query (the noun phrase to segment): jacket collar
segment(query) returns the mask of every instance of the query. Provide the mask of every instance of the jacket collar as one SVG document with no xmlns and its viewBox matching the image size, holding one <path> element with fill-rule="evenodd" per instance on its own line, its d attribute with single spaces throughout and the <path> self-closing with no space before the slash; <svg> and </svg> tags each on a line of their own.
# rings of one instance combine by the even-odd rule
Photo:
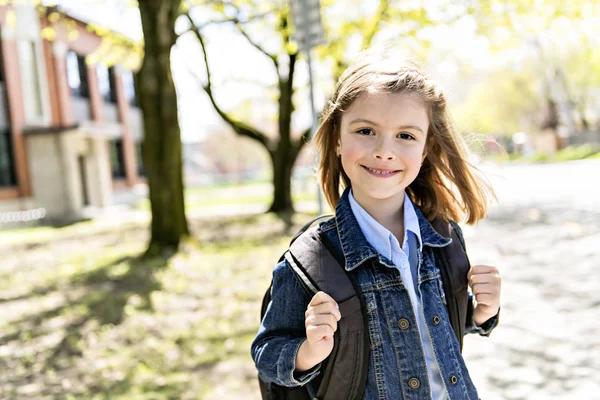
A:
<svg viewBox="0 0 600 400">
<path fill-rule="evenodd" d="M 344 191 L 336 206 L 335 218 L 339 239 L 346 263 L 345 268 L 347 271 L 351 271 L 361 265 L 366 261 L 375 258 L 381 263 L 387 265 L 392 263 L 380 255 L 366 239 L 352 211 L 348 197 L 350 189 L 348 186 Z M 445 237 L 438 233 L 424 215 L 417 205 L 413 206 L 417 215 L 421 236 L 423 246 L 436 247 L 443 247 L 449 245 L 453 240 Z"/>
</svg>

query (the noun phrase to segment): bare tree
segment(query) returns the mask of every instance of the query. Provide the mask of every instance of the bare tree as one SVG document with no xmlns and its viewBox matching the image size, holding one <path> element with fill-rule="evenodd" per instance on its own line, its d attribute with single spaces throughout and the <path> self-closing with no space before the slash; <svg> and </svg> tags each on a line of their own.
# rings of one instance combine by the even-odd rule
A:
<svg viewBox="0 0 600 400">
<path fill-rule="evenodd" d="M 269 154 L 273 170 L 273 200 L 269 212 L 294 212 L 291 194 L 291 177 L 294 164 L 300 152 L 310 137 L 310 128 L 304 129 L 297 138 L 292 136 L 291 121 L 295 108 L 292 100 L 295 92 L 294 80 L 299 53 L 291 34 L 290 22 L 291 18 L 288 3 L 283 1 L 273 2 L 268 12 L 257 2 L 230 2 L 210 1 L 211 6 L 222 13 L 222 17 L 200 25 L 193 19 L 189 11 L 185 13 L 194 34 L 201 46 L 204 58 L 204 66 L 207 78 L 205 83 L 198 79 L 199 85 L 207 94 L 215 110 L 221 117 L 237 134 L 251 138 L 261 144 Z M 266 58 L 273 67 L 272 71 L 277 75 L 277 100 L 278 116 L 277 134 L 274 139 L 260 129 L 235 118 L 218 104 L 214 95 L 215 88 L 213 83 L 205 37 L 204 28 L 210 24 L 233 23 L 240 35 Z M 388 7 L 388 0 L 381 0 L 375 15 L 371 18 L 363 17 L 356 21 L 346 21 L 341 24 L 339 31 L 330 35 L 328 43 L 329 56 L 334 58 L 334 68 L 333 75 L 336 80 L 347 64 L 344 55 L 349 34 L 359 32 L 362 36 L 362 47 L 368 47 L 386 14 Z M 279 36 L 281 44 L 279 52 L 270 52 L 252 37 L 247 27 L 252 22 L 264 20 L 266 16 L 274 17 L 276 22 L 273 34 Z M 206 5 L 202 0 L 197 3 Z"/>
</svg>

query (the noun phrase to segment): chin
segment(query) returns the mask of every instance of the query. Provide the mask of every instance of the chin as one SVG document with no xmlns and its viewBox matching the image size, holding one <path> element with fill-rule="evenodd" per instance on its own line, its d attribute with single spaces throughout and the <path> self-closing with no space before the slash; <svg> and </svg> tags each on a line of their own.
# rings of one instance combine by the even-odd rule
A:
<svg viewBox="0 0 600 400">
<path fill-rule="evenodd" d="M 386 200 L 398 197 L 399 196 L 403 196 L 404 192 L 402 191 L 395 191 L 391 192 L 368 192 L 366 193 L 369 197 L 370 198 L 374 200 Z"/>
</svg>

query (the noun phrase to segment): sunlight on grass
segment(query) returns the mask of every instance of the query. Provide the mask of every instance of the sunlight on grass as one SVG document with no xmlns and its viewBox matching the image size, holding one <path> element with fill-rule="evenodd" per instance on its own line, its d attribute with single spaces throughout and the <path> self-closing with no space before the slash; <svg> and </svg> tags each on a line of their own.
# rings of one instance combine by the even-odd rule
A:
<svg viewBox="0 0 600 400">
<path fill-rule="evenodd" d="M 184 250 L 170 259 L 166 265 L 160 262 L 140 262 L 134 258 L 144 251 L 146 229 L 131 229 L 125 234 L 117 229 L 97 231 L 90 236 L 83 233 L 74 238 L 78 228 L 49 241 L 33 230 L 34 249 L 21 248 L 12 254 L 5 267 L 0 270 L 0 303 L 3 308 L 3 321 L 0 325 L 0 363 L 6 367 L 3 379 L 6 395 L 16 399 L 53 397 L 93 399 L 100 393 L 115 399 L 162 399 L 233 398 L 258 399 L 255 369 L 248 350 L 258 328 L 261 299 L 270 282 L 272 269 L 289 242 L 290 235 L 313 216 L 302 214 L 294 216 L 294 226 L 288 226 L 273 214 L 260 215 L 192 222 L 198 241 L 184 244 Z"/>
<path fill-rule="evenodd" d="M 252 205 L 261 204 L 267 207 L 272 200 L 273 192 L 272 186 L 270 182 L 250 182 L 231 185 L 231 184 L 191 187 L 185 189 L 185 201 L 187 210 L 192 210 L 215 207 Z M 315 189 L 317 184 L 311 186 L 310 182 L 303 181 L 299 184 L 293 185 L 292 198 L 294 202 L 311 201 L 316 201 L 317 197 Z M 150 207 L 149 199 L 143 199 L 136 204 L 136 209 L 149 211 Z"/>
</svg>

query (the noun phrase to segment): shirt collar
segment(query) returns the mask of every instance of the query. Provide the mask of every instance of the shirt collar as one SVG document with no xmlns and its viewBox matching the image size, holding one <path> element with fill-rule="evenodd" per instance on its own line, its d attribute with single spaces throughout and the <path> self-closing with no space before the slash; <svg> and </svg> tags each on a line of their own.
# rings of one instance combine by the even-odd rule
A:
<svg viewBox="0 0 600 400">
<path fill-rule="evenodd" d="M 345 189 L 336 206 L 335 221 L 342 251 L 346 262 L 345 269 L 351 271 L 366 261 L 373 258 L 378 258 L 381 263 L 388 265 L 390 263 L 383 259 L 375 248 L 367 241 L 355 216 L 349 200 L 350 188 Z M 411 202 L 415 214 L 418 222 L 416 235 L 419 239 L 420 246 L 443 247 L 451 243 L 452 239 L 440 235 L 431 225 L 419 208 Z"/>
<path fill-rule="evenodd" d="M 348 196 L 350 205 L 357 222 L 366 238 L 380 254 L 389 260 L 392 260 L 392 247 L 398 247 L 404 250 L 408 249 L 408 231 L 413 232 L 417 238 L 417 242 L 420 250 L 422 250 L 420 230 L 417 216 L 414 210 L 414 206 L 408 195 L 404 193 L 404 227 L 403 242 L 401 245 L 397 239 L 391 232 L 372 217 L 356 200 L 351 190 Z"/>
</svg>

